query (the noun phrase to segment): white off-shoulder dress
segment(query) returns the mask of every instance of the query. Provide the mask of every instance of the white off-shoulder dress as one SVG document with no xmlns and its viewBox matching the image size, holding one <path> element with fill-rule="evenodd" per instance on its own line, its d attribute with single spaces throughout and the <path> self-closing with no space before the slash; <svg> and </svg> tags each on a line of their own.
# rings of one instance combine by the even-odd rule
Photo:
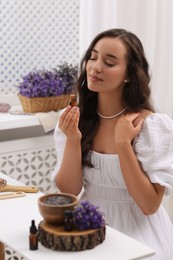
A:
<svg viewBox="0 0 173 260">
<path fill-rule="evenodd" d="M 173 260 L 173 225 L 167 213 L 162 205 L 161 205 L 156 213 L 152 215 L 144 215 L 129 193 L 123 178 L 120 166 L 119 159 L 117 154 L 102 154 L 91 150 L 91 160 L 94 167 L 93 168 L 83 167 L 84 183 L 84 192 L 82 197 L 88 200 L 92 203 L 100 207 L 105 216 L 107 224 L 119 231 L 124 233 L 145 244 L 153 248 L 156 252 L 156 254 L 148 259 L 167 260 Z M 171 194 L 173 187 L 173 122 L 166 114 L 153 113 L 146 118 L 144 122 L 140 133 L 134 142 L 133 147 L 138 159 L 147 175 L 152 183 L 157 183 L 165 187 L 165 195 Z M 55 143 L 58 158 L 58 162 L 55 169 L 52 174 L 52 180 L 54 183 L 54 179 L 61 164 L 66 138 L 63 133 L 59 130 L 57 125 L 54 133 Z"/>
</svg>

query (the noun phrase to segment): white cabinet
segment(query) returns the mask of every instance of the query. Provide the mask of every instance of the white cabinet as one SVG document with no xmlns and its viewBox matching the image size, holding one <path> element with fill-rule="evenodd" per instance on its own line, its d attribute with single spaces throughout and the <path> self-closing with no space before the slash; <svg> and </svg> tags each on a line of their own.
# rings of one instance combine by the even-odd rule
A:
<svg viewBox="0 0 173 260">
<path fill-rule="evenodd" d="M 42 192 L 47 193 L 52 191 L 51 184 L 51 178 L 50 180 L 51 173 L 55 166 L 57 160 L 54 145 L 53 134 L 53 130 L 50 134 L 45 134 L 42 126 L 38 120 L 35 116 L 19 116 L 7 114 L 0 114 L 0 171 L 20 181 L 25 184 L 31 185 L 35 185 L 39 186 Z"/>
</svg>

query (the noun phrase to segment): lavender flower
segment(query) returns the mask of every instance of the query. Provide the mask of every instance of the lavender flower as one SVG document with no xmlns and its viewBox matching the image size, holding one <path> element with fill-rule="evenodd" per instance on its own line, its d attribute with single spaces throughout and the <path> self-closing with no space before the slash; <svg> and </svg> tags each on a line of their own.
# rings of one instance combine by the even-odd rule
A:
<svg viewBox="0 0 173 260">
<path fill-rule="evenodd" d="M 73 211 L 73 213 L 74 223 L 79 230 L 96 229 L 104 226 L 105 225 L 105 221 L 103 217 L 103 215 L 100 210 L 99 212 L 99 207 L 95 206 L 86 200 L 81 200 L 78 206 L 77 205 Z"/>
<path fill-rule="evenodd" d="M 73 85 L 75 80 L 77 76 L 77 66 L 69 65 L 65 62 L 52 71 L 49 71 L 43 70 L 31 72 L 26 75 L 23 77 L 23 81 L 18 85 L 19 93 L 24 96 L 31 97 L 42 97 L 55 96 L 59 96 L 63 94 L 68 94 L 72 93 L 73 89 Z"/>
</svg>

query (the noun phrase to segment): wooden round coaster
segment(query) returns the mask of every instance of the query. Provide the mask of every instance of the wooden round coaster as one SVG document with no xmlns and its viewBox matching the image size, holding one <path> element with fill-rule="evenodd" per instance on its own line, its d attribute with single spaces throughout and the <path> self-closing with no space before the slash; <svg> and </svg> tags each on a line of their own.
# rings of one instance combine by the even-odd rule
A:
<svg viewBox="0 0 173 260">
<path fill-rule="evenodd" d="M 46 247 L 53 250 L 62 251 L 80 251 L 93 248 L 99 244 L 100 244 L 105 240 L 106 228 L 105 226 L 97 229 L 92 229 L 83 231 L 75 230 L 67 232 L 68 231 L 64 231 L 64 226 L 62 225 L 53 225 L 48 223 L 44 221 L 41 221 L 38 226 L 38 238 L 41 244 Z"/>
</svg>

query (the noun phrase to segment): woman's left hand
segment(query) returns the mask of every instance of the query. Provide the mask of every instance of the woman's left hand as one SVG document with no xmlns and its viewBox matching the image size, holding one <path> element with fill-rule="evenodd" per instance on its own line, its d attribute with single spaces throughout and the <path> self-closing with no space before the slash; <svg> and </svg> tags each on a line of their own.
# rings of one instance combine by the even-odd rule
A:
<svg viewBox="0 0 173 260">
<path fill-rule="evenodd" d="M 114 135 L 116 144 L 127 143 L 129 143 L 129 145 L 132 141 L 140 132 L 144 119 L 140 119 L 137 117 L 141 114 L 137 113 L 130 113 L 120 117 L 120 118 L 117 122 L 114 129 Z"/>
</svg>

